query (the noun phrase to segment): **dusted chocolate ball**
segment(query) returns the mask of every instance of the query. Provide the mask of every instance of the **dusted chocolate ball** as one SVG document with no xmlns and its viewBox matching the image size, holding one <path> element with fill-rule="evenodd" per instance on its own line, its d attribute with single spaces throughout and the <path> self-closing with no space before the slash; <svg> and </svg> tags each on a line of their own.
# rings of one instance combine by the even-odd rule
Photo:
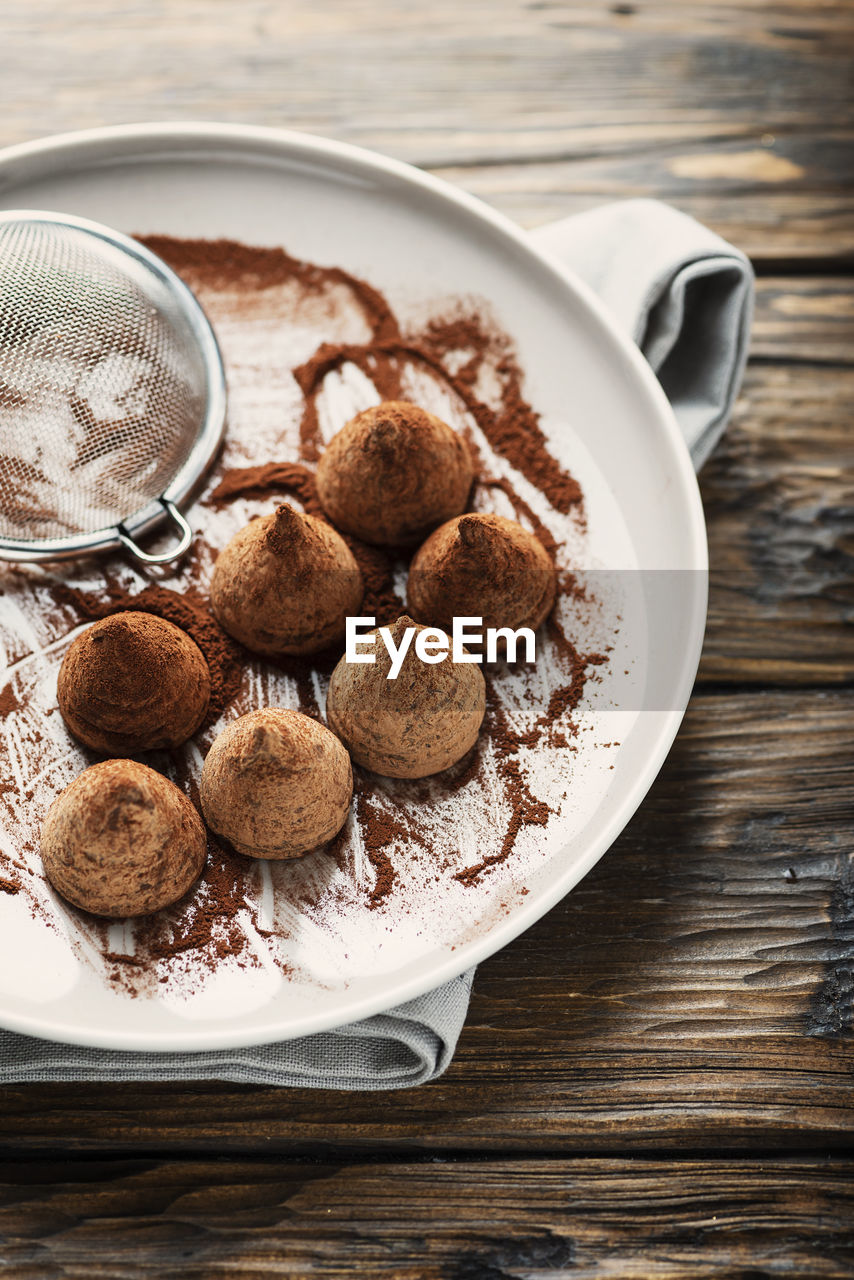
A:
<svg viewBox="0 0 854 1280">
<path fill-rule="evenodd" d="M 359 413 L 334 436 L 321 458 L 317 472 L 317 489 L 324 510 L 338 526 L 371 544 L 393 545 L 419 542 L 437 525 L 464 511 L 474 478 L 473 458 L 464 439 L 442 420 L 417 406 L 401 401 L 387 401 Z"/>
<path fill-rule="evenodd" d="M 352 773 L 349 755 L 337 737 L 316 720 L 289 709 L 269 708 L 251 712 L 228 725 L 216 738 L 204 763 L 201 784 L 201 803 L 208 826 L 242 854 L 261 859 L 290 859 L 318 848 L 336 835 L 346 820 L 352 796 Z"/>
<path fill-rule="evenodd" d="M 342 537 L 326 522 L 283 503 L 274 514 L 253 520 L 233 537 L 216 561 L 210 592 L 213 612 L 226 631 L 252 651 L 264 655 L 305 655 L 320 651 L 344 637 L 346 615 L 358 613 L 364 590 L 358 565 Z"/>
<path fill-rule="evenodd" d="M 123 759 L 100 762 L 83 772 L 55 799 L 48 812 L 41 832 L 41 855 L 47 877 L 58 892 L 74 905 L 101 916 L 137 916 L 152 913 L 178 900 L 199 877 L 206 857 L 206 833 L 200 817 L 188 798 L 171 781 L 139 762 Z"/>
<path fill-rule="evenodd" d="M 57 689 L 59 707 L 70 732 L 88 747 L 110 756 L 180 746 L 198 729 L 207 712 L 210 696 L 210 672 L 204 656 L 189 635 L 171 623 L 150 613 L 130 611 L 114 614 L 95 623 L 72 642 L 60 668 Z"/>
<path fill-rule="evenodd" d="M 556 592 L 556 571 L 551 557 L 537 537 L 515 521 L 498 515 L 477 513 L 461 516 L 444 524 L 431 535 L 414 556 L 409 571 L 407 603 L 412 615 L 423 622 L 451 626 L 455 617 L 470 616 L 481 617 L 485 627 L 516 629 L 523 626 L 536 630 L 552 609 Z"/>
<path fill-rule="evenodd" d="M 485 680 L 478 665 L 452 662 L 450 654 L 437 664 L 423 662 L 414 649 L 416 634 L 437 629 L 418 626 L 408 616 L 401 616 L 389 630 L 398 650 L 408 627 L 415 630 L 396 679 L 387 678 L 392 664 L 388 649 L 376 631 L 363 638 L 362 654 L 370 653 L 369 642 L 373 637 L 375 662 L 371 664 L 353 664 L 342 658 L 332 674 L 327 699 L 327 717 L 330 727 L 341 738 L 356 763 L 376 773 L 398 778 L 422 778 L 442 771 L 460 760 L 476 742 L 485 712 Z"/>
</svg>

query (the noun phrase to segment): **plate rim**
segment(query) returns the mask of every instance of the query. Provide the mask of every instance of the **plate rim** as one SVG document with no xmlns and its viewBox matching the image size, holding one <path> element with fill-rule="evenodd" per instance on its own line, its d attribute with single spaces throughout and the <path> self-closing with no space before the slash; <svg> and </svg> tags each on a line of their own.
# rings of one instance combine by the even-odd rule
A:
<svg viewBox="0 0 854 1280">
<path fill-rule="evenodd" d="M 0 1026 L 38 1038 L 85 1047 L 158 1053 L 203 1052 L 254 1047 L 332 1030 L 393 1009 L 452 980 L 505 947 L 561 901 L 602 858 L 637 811 L 668 756 L 687 708 L 705 636 L 708 590 L 708 552 L 705 523 L 697 480 L 686 444 L 670 404 L 646 360 L 632 341 L 619 329 L 598 296 L 572 272 L 536 246 L 527 231 L 471 193 L 412 165 L 361 146 L 303 132 L 267 126 L 196 121 L 113 125 L 56 134 L 0 149 L 0 209 L 17 184 L 46 174 L 45 164 L 61 158 L 119 159 L 127 163 L 155 159 L 152 145 L 162 144 L 164 157 L 181 152 L 212 153 L 225 147 L 235 151 L 231 159 L 252 163 L 246 144 L 274 155 L 281 162 L 302 157 L 398 180 L 403 186 L 427 191 L 478 221 L 487 223 L 541 270 L 545 269 L 585 309 L 631 369 L 653 409 L 673 464 L 675 480 L 688 507 L 695 587 L 690 610 L 690 637 L 675 684 L 678 707 L 664 711 L 644 768 L 625 791 L 597 839 L 554 883 L 488 929 L 484 937 L 464 942 L 441 963 L 429 967 L 429 979 L 413 978 L 394 987 L 394 995 L 368 995 L 349 1003 L 347 1009 L 300 1015 L 297 1023 L 285 1027 L 259 1019 L 257 1029 L 220 1027 L 193 1032 L 192 1023 L 178 1030 L 111 1033 L 106 1029 L 47 1021 L 30 1014 L 0 1012 Z M 50 173 L 62 172 L 53 164 Z"/>
</svg>

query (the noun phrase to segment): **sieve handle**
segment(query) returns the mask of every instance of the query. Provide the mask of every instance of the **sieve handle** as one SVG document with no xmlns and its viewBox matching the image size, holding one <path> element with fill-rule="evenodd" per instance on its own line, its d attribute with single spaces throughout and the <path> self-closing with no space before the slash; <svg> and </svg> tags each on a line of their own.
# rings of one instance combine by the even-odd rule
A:
<svg viewBox="0 0 854 1280">
<path fill-rule="evenodd" d="M 177 545 L 168 551 L 156 554 L 150 554 L 142 550 L 120 525 L 117 529 L 118 536 L 124 546 L 137 559 L 147 564 L 163 564 L 172 562 L 184 554 L 189 547 L 193 536 L 192 530 L 184 517 L 174 504 L 165 498 L 160 498 L 161 503 L 165 511 L 180 531 L 181 536 Z"/>
</svg>

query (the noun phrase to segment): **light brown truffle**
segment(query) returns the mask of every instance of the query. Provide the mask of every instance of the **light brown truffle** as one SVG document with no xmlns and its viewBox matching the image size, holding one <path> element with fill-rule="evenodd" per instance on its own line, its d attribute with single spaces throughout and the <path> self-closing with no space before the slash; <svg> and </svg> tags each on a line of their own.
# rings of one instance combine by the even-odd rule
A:
<svg viewBox="0 0 854 1280">
<path fill-rule="evenodd" d="M 556 592 L 556 572 L 552 559 L 538 538 L 517 522 L 496 514 L 467 514 L 442 525 L 424 543 L 411 562 L 406 601 L 413 616 L 423 622 L 451 626 L 455 616 L 480 616 L 485 627 L 516 629 L 523 626 L 536 630 L 552 610 Z"/>
<path fill-rule="evenodd" d="M 404 401 L 387 401 L 359 413 L 334 436 L 321 458 L 317 472 L 317 489 L 324 510 L 338 526 L 371 544 L 390 545 L 416 543 L 440 523 L 464 511 L 474 478 L 473 457 L 464 439 L 437 416 Z"/>
<path fill-rule="evenodd" d="M 148 612 L 127 611 L 111 615 L 95 623 L 72 642 L 61 665 L 57 686 L 58 703 L 65 722 L 74 736 L 92 749 L 112 756 L 179 746 L 197 730 L 205 717 L 210 697 L 210 673 L 207 662 L 194 641 L 177 626 Z"/>
<path fill-rule="evenodd" d="M 47 877 L 58 892 L 74 905 L 101 916 L 137 916 L 152 913 L 178 900 L 199 877 L 206 857 L 206 833 L 201 819 L 189 799 L 169 780 L 141 763 L 123 758 L 98 763 L 81 774 L 55 799 L 48 812 L 41 832 L 41 855 Z"/>
<path fill-rule="evenodd" d="M 419 778 L 438 773 L 460 760 L 476 742 L 485 712 L 485 680 L 478 665 L 453 663 L 450 654 L 441 662 L 427 665 L 416 655 L 414 635 L 396 679 L 388 679 L 392 658 L 377 631 L 364 637 L 362 653 L 370 653 L 369 642 L 373 636 L 375 660 L 374 664 L 353 664 L 342 658 L 332 674 L 327 699 L 327 717 L 330 727 L 343 740 L 355 762 L 377 774 L 401 778 Z M 433 629 L 415 625 L 405 614 L 389 630 L 398 649 L 407 627 L 414 627 L 416 633 Z"/>
<path fill-rule="evenodd" d="M 211 585 L 212 611 L 226 631 L 252 651 L 269 656 L 313 654 L 342 639 L 347 615 L 357 613 L 364 591 L 359 567 L 342 537 L 325 521 L 299 512 L 288 504 L 281 504 L 274 514 L 256 519 L 240 530 L 217 558 Z"/>
<path fill-rule="evenodd" d="M 208 825 L 242 854 L 261 859 L 286 859 L 298 857 L 323 845 L 338 833 L 346 819 L 352 796 L 352 771 L 348 753 L 337 737 L 321 724 L 307 716 L 289 709 L 265 708 L 244 715 L 226 727 L 215 740 L 204 763 L 201 782 L 201 804 Z"/>
</svg>

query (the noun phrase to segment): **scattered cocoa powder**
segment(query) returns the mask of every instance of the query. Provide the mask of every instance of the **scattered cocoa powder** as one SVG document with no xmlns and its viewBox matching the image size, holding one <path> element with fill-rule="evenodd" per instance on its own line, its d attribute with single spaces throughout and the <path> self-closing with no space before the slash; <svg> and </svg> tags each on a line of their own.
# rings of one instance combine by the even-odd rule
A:
<svg viewBox="0 0 854 1280">
<path fill-rule="evenodd" d="M 322 344 L 311 358 L 293 371 L 305 401 L 299 431 L 304 462 L 317 462 L 323 446 L 316 399 L 328 374 L 351 362 L 368 377 L 383 400 L 400 399 L 403 368 L 408 364 L 425 367 L 456 395 L 491 445 L 547 497 L 554 510 L 583 519 L 583 494 L 576 480 L 552 457 L 537 414 L 523 397 L 521 372 L 508 337 L 476 311 L 431 318 L 419 332 L 404 334 L 390 308 L 374 289 L 344 272 L 303 264 L 280 250 L 253 249 L 227 241 L 195 242 L 160 239 L 146 242 L 193 284 L 263 288 L 296 279 L 315 292 L 334 284 L 346 284 L 362 312 L 372 335 L 367 343 Z M 582 697 L 588 666 L 602 660 L 600 655 L 581 656 L 552 618 L 548 629 L 567 670 L 567 680 L 551 692 L 548 711 L 526 733 L 512 733 L 493 697 L 484 730 L 498 747 L 499 771 L 512 812 L 500 853 L 457 874 L 460 882 L 472 886 L 489 867 L 508 858 L 523 825 L 545 825 L 549 809 L 533 795 L 515 756 L 521 746 L 534 746 L 546 732 L 555 746 L 553 723 L 571 713 Z M 304 464 L 272 461 L 253 467 L 228 470 L 208 499 L 218 507 L 238 496 L 259 496 L 282 491 L 294 494 L 308 513 L 322 515 L 312 471 Z M 403 605 L 393 588 L 394 564 L 408 564 L 413 548 L 378 550 L 344 534 L 364 577 L 366 592 L 362 613 L 377 617 L 378 626 L 394 622 Z M 559 548 L 553 535 L 505 477 L 480 476 L 479 487 L 504 492 L 517 516 L 528 524 L 552 557 Z M 302 711 L 319 715 L 309 669 L 304 662 L 285 660 L 279 664 L 297 679 Z M 372 840 L 382 901 L 393 888 L 385 835 Z M 488 360 L 499 377 L 498 403 L 491 408 L 473 391 Z M 359 797 L 358 814 L 369 827 L 379 822 L 364 790 Z M 330 653 L 315 660 L 315 666 L 330 671 Z"/>
<path fill-rule="evenodd" d="M 454 879 L 469 887 L 476 885 L 484 872 L 506 861 L 512 852 L 519 832 L 525 826 L 545 826 L 553 809 L 533 795 L 517 756 L 520 746 L 533 745 L 539 739 L 535 729 L 527 734 L 512 730 L 495 696 L 494 680 L 487 679 L 487 719 L 486 728 L 495 748 L 498 771 L 503 783 L 505 796 L 510 802 L 511 814 L 500 850 L 455 873 Z"/>
<path fill-rule="evenodd" d="M 216 962 L 230 956 L 241 957 L 247 946 L 246 936 L 237 918 L 239 912 L 247 910 L 248 875 L 251 867 L 240 855 L 226 850 L 213 838 L 209 837 L 207 862 L 198 888 L 187 900 L 182 910 L 172 909 L 147 918 L 136 931 L 136 952 L 151 961 L 164 960 L 191 951 L 199 955 L 210 970 L 216 969 Z"/>
<path fill-rule="evenodd" d="M 588 677 L 588 668 L 601 666 L 608 662 L 608 655 L 596 652 L 582 655 L 568 639 L 553 616 L 547 623 L 548 632 L 556 647 L 558 654 L 563 660 L 570 678 L 567 683 L 557 687 L 552 691 L 546 713 L 537 722 L 539 727 L 547 730 L 557 721 L 576 708 L 581 700 Z"/>
<path fill-rule="evenodd" d="M 469 377 L 451 373 L 442 362 L 442 354 L 460 347 L 472 349 L 474 360 L 484 351 L 489 340 L 474 318 L 455 321 L 452 327 L 460 341 L 451 343 L 441 329 L 407 341 L 399 338 L 366 344 L 324 344 L 312 358 L 293 372 L 307 400 L 300 432 L 306 457 L 317 457 L 320 445 L 315 398 L 327 374 L 350 362 L 371 379 L 384 399 L 395 399 L 400 393 L 400 365 L 407 361 L 428 367 L 460 400 L 492 446 L 545 495 L 556 510 L 566 514 L 584 502 L 580 486 L 548 452 L 546 438 L 539 424 L 539 417 L 521 395 L 521 374 L 512 356 L 507 352 L 497 369 L 504 377 L 500 406 L 496 411 L 479 399 L 471 389 Z M 442 344 L 437 339 L 437 333 L 442 334 Z M 378 354 L 386 358 L 381 362 L 377 360 Z M 471 365 L 463 365 L 464 373 Z"/>
<path fill-rule="evenodd" d="M 394 561 L 391 555 L 378 548 L 368 546 L 349 535 L 342 534 L 359 566 L 362 575 L 365 591 L 361 608 L 363 616 L 375 616 L 377 627 L 391 624 L 404 610 L 404 602 L 395 590 L 393 582 Z"/>
<path fill-rule="evenodd" d="M 0 717 L 5 717 L 18 710 L 18 703 L 11 684 L 6 684 L 0 691 Z"/>
<path fill-rule="evenodd" d="M 554 537 L 542 521 L 525 501 L 516 492 L 506 478 L 482 477 L 476 482 L 479 488 L 502 491 L 510 502 L 516 516 L 523 522 L 527 522 L 530 526 L 532 531 L 538 538 L 553 559 L 556 555 L 559 545 Z"/>
<path fill-rule="evenodd" d="M 554 508 L 565 514 L 584 505 L 580 484 L 552 457 L 537 414 L 522 395 L 523 377 L 508 337 L 495 326 L 487 324 L 478 311 L 431 318 L 419 333 L 405 335 L 387 300 L 369 284 L 338 267 L 320 267 L 297 259 L 278 248 L 254 248 L 229 240 L 181 240 L 163 236 L 147 236 L 142 241 L 194 285 L 217 289 L 264 289 L 291 282 L 316 295 L 338 284 L 347 287 L 361 310 L 372 336 L 365 344 L 322 344 L 311 358 L 293 372 L 305 396 L 301 435 L 303 457 L 316 462 L 322 446 L 315 396 L 327 375 L 348 361 L 361 369 L 376 387 L 383 400 L 400 400 L 402 366 L 409 362 L 430 369 L 458 397 L 496 451 L 501 454 L 547 497 Z M 492 357 L 501 382 L 500 404 L 493 409 L 478 397 L 473 389 L 487 357 Z M 452 372 L 446 360 L 463 352 L 468 358 Z"/>
<path fill-rule="evenodd" d="M 324 344 L 293 373 L 305 397 L 300 428 L 302 461 L 268 461 L 223 472 L 206 501 L 218 508 L 240 496 L 293 495 L 308 514 L 323 517 L 312 468 L 322 448 L 317 399 L 327 374 L 350 362 L 368 377 L 382 399 L 400 399 L 406 368 L 426 370 L 455 396 L 492 448 L 542 492 L 555 510 L 583 521 L 583 496 L 577 481 L 552 457 L 537 414 L 523 397 L 521 372 L 509 340 L 474 307 L 430 319 L 417 331 L 404 333 L 388 302 L 376 289 L 341 269 L 302 262 L 279 249 L 256 249 L 229 240 L 207 241 L 148 236 L 143 241 L 197 288 L 235 296 L 235 306 L 247 306 L 253 293 L 289 284 L 318 299 L 344 288 L 358 306 L 370 336 L 364 343 Z M 207 865 L 198 888 L 170 909 L 137 923 L 134 956 L 103 950 L 107 959 L 123 972 L 150 970 L 152 962 L 171 960 L 186 953 L 213 970 L 223 957 L 236 957 L 239 964 L 253 963 L 239 916 L 249 908 L 254 871 L 251 862 L 211 841 Z M 590 668 L 608 660 L 604 654 L 580 654 L 553 619 L 547 624 L 566 678 L 551 694 L 547 712 L 523 730 L 511 727 L 495 692 L 502 670 L 487 671 L 488 701 L 483 736 L 491 742 L 510 815 L 499 851 L 454 874 L 459 883 L 472 887 L 493 867 L 509 858 L 522 828 L 545 825 L 552 809 L 535 794 L 519 751 L 545 740 L 553 746 L 568 744 L 577 731 L 569 718 L 581 700 Z M 91 592 L 60 584 L 52 589 L 56 605 L 83 620 L 95 620 L 121 610 L 146 610 L 183 628 L 201 649 L 211 670 L 210 724 L 238 693 L 248 656 L 217 624 L 198 585 L 187 585 L 183 594 L 153 585 L 133 594 L 107 573 L 102 592 Z M 375 878 L 368 904 L 375 909 L 391 900 L 398 877 L 393 860 L 393 843 L 424 842 L 424 834 L 393 812 L 375 780 L 360 771 L 355 809 Z M 395 569 L 408 561 L 412 548 L 381 550 L 345 536 L 364 578 L 366 593 L 362 613 L 375 616 L 380 626 L 392 622 L 404 609 L 393 585 Z M 320 718 L 314 687 L 314 672 L 332 669 L 338 653 L 277 663 L 296 678 L 301 710 Z M 480 488 L 500 490 L 553 556 L 557 548 L 554 537 L 508 480 L 481 474 Z M 481 768 L 482 743 L 444 777 L 410 785 L 412 796 L 443 789 L 449 794 L 467 785 Z M 198 807 L 198 796 L 179 751 L 171 755 L 178 781 Z M 477 390 L 486 367 L 497 377 L 498 389 L 488 405 Z M 0 691 L 0 716 L 17 709 L 11 685 Z M 577 595 L 571 575 L 563 575 L 562 591 Z M 0 892 L 17 893 L 19 885 L 0 879 Z M 199 569 L 189 562 L 186 577 L 193 580 Z"/>
<path fill-rule="evenodd" d="M 365 789 L 356 796 L 357 816 L 364 826 L 364 839 L 365 849 L 376 874 L 376 880 L 369 896 L 370 905 L 374 909 L 381 905 L 394 887 L 396 876 L 392 862 L 386 851 L 391 841 L 398 837 L 405 837 L 409 834 L 403 823 L 374 804 Z"/>
<path fill-rule="evenodd" d="M 219 483 L 209 495 L 207 501 L 215 507 L 222 507 L 238 496 L 256 497 L 275 492 L 291 493 L 298 498 L 306 513 L 323 518 L 324 514 L 320 505 L 313 471 L 303 464 L 286 462 L 269 462 L 261 465 L 231 469 L 225 473 Z"/>
<path fill-rule="evenodd" d="M 367 321 L 375 340 L 383 341 L 400 334 L 398 322 L 388 302 L 373 286 L 338 267 L 323 267 L 293 257 L 280 248 L 258 248 L 227 239 L 211 240 L 183 239 L 160 235 L 140 236 L 142 242 L 180 274 L 191 279 L 194 284 L 214 291 L 263 290 L 294 282 L 310 295 L 319 295 L 335 285 L 343 285 L 352 293 Z"/>
</svg>

